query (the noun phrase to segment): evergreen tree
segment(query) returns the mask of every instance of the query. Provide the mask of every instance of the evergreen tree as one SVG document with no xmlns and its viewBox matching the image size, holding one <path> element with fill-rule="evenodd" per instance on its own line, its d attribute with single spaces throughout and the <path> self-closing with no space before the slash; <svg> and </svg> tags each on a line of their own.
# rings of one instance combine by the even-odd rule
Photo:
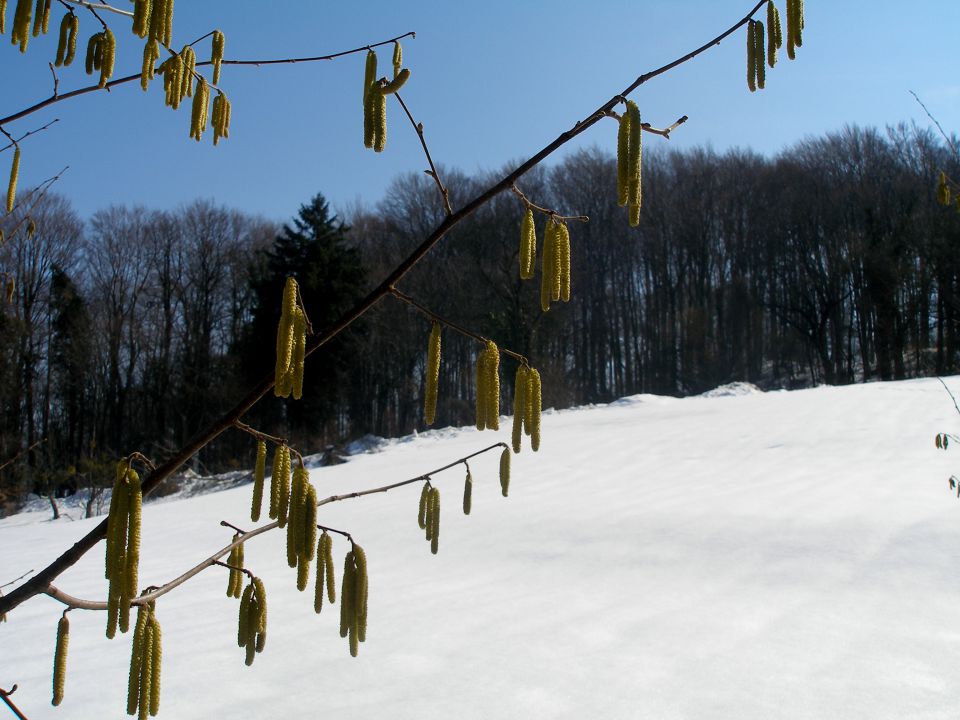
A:
<svg viewBox="0 0 960 720">
<path fill-rule="evenodd" d="M 260 254 L 258 267 L 253 271 L 255 303 L 252 319 L 241 349 L 245 371 L 251 379 L 257 379 L 272 371 L 275 361 L 275 337 L 280 315 L 283 289 L 287 277 L 293 276 L 297 282 L 314 331 L 318 331 L 339 317 L 359 299 L 366 284 L 366 273 L 359 250 L 349 242 L 349 228 L 332 213 L 323 195 L 318 193 L 308 203 L 301 206 L 291 225 L 285 225 L 270 249 Z M 341 438 L 349 430 L 346 418 L 338 416 L 337 410 L 346 404 L 337 400 L 346 395 L 353 342 L 348 333 L 338 337 L 322 355 L 308 360 L 303 398 L 295 403 L 278 399 L 264 405 L 262 412 L 263 420 L 279 418 L 286 422 L 288 433 L 302 435 L 307 445 L 318 442 L 325 444 Z"/>
</svg>

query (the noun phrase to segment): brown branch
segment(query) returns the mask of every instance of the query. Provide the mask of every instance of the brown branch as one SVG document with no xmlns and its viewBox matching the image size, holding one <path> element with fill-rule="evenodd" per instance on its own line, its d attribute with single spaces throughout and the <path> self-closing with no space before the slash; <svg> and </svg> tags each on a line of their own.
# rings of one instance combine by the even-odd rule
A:
<svg viewBox="0 0 960 720">
<path fill-rule="evenodd" d="M 0 464 L 0 470 L 12 464 L 22 455 L 31 451 L 43 443 L 46 442 L 47 438 L 42 438 L 30 446 L 20 451 L 2 464 Z"/>
<path fill-rule="evenodd" d="M 411 297 L 394 287 L 391 290 L 391 294 L 398 299 L 414 308 L 426 316 L 464 336 L 475 340 L 483 344 L 490 342 L 489 338 L 475 333 L 453 322 L 446 319 L 432 311 Z M 499 351 L 516 359 L 523 364 L 529 366 L 528 359 L 524 356 L 504 348 L 498 347 Z"/>
<path fill-rule="evenodd" d="M 325 526 L 318 524 L 317 528 L 325 532 L 330 532 L 342 535 L 343 536 L 352 542 L 354 541 L 350 533 L 345 531 Z"/>
<path fill-rule="evenodd" d="M 97 9 L 130 17 L 134 16 L 133 12 L 123 10 L 112 6 L 106 3 L 92 3 L 85 0 L 62 0 L 62 2 L 74 4 L 88 9 L 93 13 L 105 28 L 107 27 L 103 20 L 96 14 L 95 10 Z"/>
<path fill-rule="evenodd" d="M 424 172 L 433 178 L 437 185 L 443 201 L 445 210 L 448 216 L 452 215 L 453 211 L 449 199 L 449 194 L 447 189 L 442 182 L 426 143 L 423 131 L 423 124 L 416 122 L 410 111 L 405 103 L 402 99 L 399 93 L 393 93 L 399 103 L 404 111 L 417 134 L 431 170 Z"/>
<path fill-rule="evenodd" d="M 232 529 L 237 533 L 241 535 L 246 535 L 248 531 L 246 531 L 232 524 L 225 520 L 221 520 L 220 525 L 224 527 L 228 527 Z"/>
<path fill-rule="evenodd" d="M 280 64 L 290 64 L 330 60 L 368 50 L 370 48 L 389 44 L 408 36 L 416 37 L 414 32 L 409 32 L 397 37 L 357 48 L 327 55 L 307 57 L 270 60 L 223 60 L 222 65 L 258 66 Z M 0 126 L 20 119 L 55 103 L 88 93 L 100 90 L 100 85 L 96 84 L 59 95 L 55 95 L 9 116 L 0 119 Z M 106 82 L 104 87 L 108 90 L 119 85 L 141 80 L 141 72 Z M 196 62 L 195 68 L 212 65 L 212 61 Z"/>
<path fill-rule="evenodd" d="M 679 118 L 669 127 L 662 129 L 655 128 L 649 123 L 641 123 L 641 127 L 642 131 L 661 136 L 669 140 L 671 132 L 689 119 L 688 115 L 684 115 Z M 621 115 L 612 109 L 605 113 L 606 116 L 617 120 L 621 120 Z"/>
<path fill-rule="evenodd" d="M 561 221 L 572 221 L 589 222 L 589 217 L 584 215 L 576 216 L 562 216 L 552 210 L 537 205 L 528 199 L 522 191 L 515 184 L 511 186 L 511 190 L 515 193 L 528 209 L 535 210 L 541 213 L 552 216 L 555 219 Z"/>
<path fill-rule="evenodd" d="M 939 122 L 932 114 L 924 103 L 920 99 L 918 95 L 913 90 L 907 91 L 912 95 L 925 112 L 930 120 L 935 124 L 942 136 L 956 157 L 960 159 L 960 151 L 947 134 Z"/>
<path fill-rule="evenodd" d="M 14 714 L 18 718 L 21 720 L 29 720 L 9 698 L 17 689 L 18 685 L 15 683 L 9 691 L 0 688 L 0 700 L 2 700 Z"/>
<path fill-rule="evenodd" d="M 145 592 L 135 599 L 131 600 L 131 605 L 142 605 L 155 600 L 183 584 L 207 568 L 216 565 L 226 565 L 219 560 L 234 548 L 252 538 L 279 527 L 279 521 L 275 521 L 261 527 L 247 532 L 173 580 L 161 586 L 154 586 L 150 592 Z M 317 502 L 317 507 L 348 499 L 352 499 L 385 492 L 424 480 L 429 480 L 431 476 L 461 464 L 465 464 L 467 460 L 499 447 L 507 448 L 506 443 L 500 442 L 494 444 L 427 473 L 405 480 L 374 488 L 341 495 L 330 496 Z M 99 611 L 107 609 L 107 603 L 103 601 L 95 601 L 74 597 L 49 583 L 41 592 L 71 608 Z M 351 539 L 349 533 L 317 525 L 322 529 L 339 533 Z M 233 526 L 221 521 L 221 525 Z"/>
<path fill-rule="evenodd" d="M 374 289 L 351 309 L 311 338 L 307 344 L 306 355 L 311 354 L 331 340 L 388 295 L 399 281 L 453 228 L 493 198 L 509 188 L 534 167 L 558 149 L 599 121 L 615 106 L 619 98 L 628 94 L 641 85 L 698 56 L 718 44 L 748 22 L 768 0 L 758 0 L 749 13 L 725 31 L 695 50 L 659 68 L 640 76 L 623 91 L 614 96 L 583 120 L 577 123 L 496 183 L 440 222 L 433 232 Z M 143 494 L 148 494 L 187 460 L 230 427 L 274 386 L 273 373 L 265 377 L 219 419 L 193 437 L 172 457 L 148 477 L 143 484 Z M 73 565 L 106 535 L 107 522 L 106 518 L 34 577 L 0 600 L 0 614 L 8 612 L 29 598 L 46 591 L 56 577 Z M 0 125 L 10 120 L 0 118 Z"/>
<path fill-rule="evenodd" d="M 45 196 L 54 183 L 70 168 L 66 165 L 58 174 L 48 179 L 26 194 L 26 200 L 30 200 L 34 195 L 38 195 L 33 201 L 28 210 L 22 213 L 20 220 L 13 227 L 8 235 L 8 240 L 13 237 L 18 230 L 27 222 L 31 212 Z M 15 210 L 19 209 L 23 204 L 24 200 L 19 200 L 15 206 Z"/>
<path fill-rule="evenodd" d="M 269 435 L 261 432 L 242 422 L 238 419 L 232 423 L 234 427 L 255 437 L 259 440 L 269 440 L 275 444 L 287 447 L 298 459 L 300 466 L 303 467 L 304 463 L 302 454 L 297 450 L 288 444 L 286 439 Z"/>
</svg>

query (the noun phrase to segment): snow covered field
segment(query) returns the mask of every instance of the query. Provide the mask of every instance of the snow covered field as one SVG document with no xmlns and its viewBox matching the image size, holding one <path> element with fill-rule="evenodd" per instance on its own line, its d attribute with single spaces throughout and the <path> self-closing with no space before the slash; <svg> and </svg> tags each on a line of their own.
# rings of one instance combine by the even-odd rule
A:
<svg viewBox="0 0 960 720">
<path fill-rule="evenodd" d="M 938 380 L 924 380 L 772 393 L 718 393 L 686 400 L 639 395 L 604 406 L 544 414 L 542 451 L 514 456 L 510 498 L 500 497 L 496 451 L 470 462 L 475 480 L 472 516 L 460 513 L 463 466 L 434 477 L 443 497 L 439 556 L 432 556 L 415 521 L 420 485 L 321 508 L 320 523 L 349 530 L 368 553 L 370 584 L 369 632 L 355 660 L 338 633 L 338 606 L 313 614 L 312 591 L 297 593 L 294 572 L 286 567 L 282 532 L 271 532 L 248 543 L 246 565 L 265 580 L 269 603 L 269 642 L 250 669 L 236 645 L 237 600 L 225 598 L 227 571 L 215 567 L 159 600 L 156 614 L 164 630 L 163 718 L 460 718 L 956 718 L 960 711 L 960 503 L 948 490 L 947 477 L 960 469 L 960 453 L 935 450 L 934 433 L 960 429 L 960 419 Z M 29 718 L 123 718 L 130 636 L 104 639 L 104 613 L 72 611 L 66 697 L 60 709 L 50 707 L 50 675 L 59 604 L 43 596 L 20 606 L 0 628 L 0 687 L 21 686 L 13 698 Z M 141 583 L 164 583 L 230 540 L 221 518 L 249 528 L 250 486 L 145 507 Z M 391 442 L 380 451 L 310 473 L 321 497 L 413 477 L 509 436 L 509 422 L 499 434 L 447 429 Z M 0 519 L 0 583 L 47 564 L 95 521 L 49 521 L 49 511 Z M 59 579 L 58 586 L 76 596 L 102 599 L 106 591 L 99 548 Z M 333 542 L 338 578 L 346 541 Z M 946 382 L 960 391 L 960 377 Z"/>
</svg>

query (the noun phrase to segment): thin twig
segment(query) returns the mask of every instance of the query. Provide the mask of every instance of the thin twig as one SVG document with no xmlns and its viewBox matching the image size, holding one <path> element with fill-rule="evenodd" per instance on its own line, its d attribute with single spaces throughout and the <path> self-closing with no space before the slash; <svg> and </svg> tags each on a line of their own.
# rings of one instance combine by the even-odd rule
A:
<svg viewBox="0 0 960 720">
<path fill-rule="evenodd" d="M 153 601 L 183 584 L 207 568 L 221 563 L 219 559 L 225 556 L 235 547 L 259 535 L 279 527 L 279 521 L 275 521 L 261 527 L 251 530 L 222 548 L 175 579 L 149 592 L 145 592 L 135 599 L 131 599 L 131 605 L 142 605 Z M 317 502 L 317 507 L 341 501 L 385 492 L 421 481 L 443 471 L 464 463 L 470 459 L 499 447 L 507 448 L 506 443 L 499 442 L 424 474 L 405 480 L 378 487 L 346 494 L 330 496 Z M 108 604 L 104 601 L 95 601 L 78 598 L 68 594 L 49 583 L 41 592 L 71 608 L 97 611 L 106 610 Z M 333 531 L 342 533 L 349 537 L 350 535 L 341 531 Z"/>
<path fill-rule="evenodd" d="M 626 88 L 533 155 L 515 169 L 472 199 L 453 214 L 444 218 L 410 255 L 396 266 L 383 281 L 350 309 L 311 338 L 306 348 L 306 355 L 312 354 L 346 329 L 389 294 L 398 282 L 453 228 L 495 197 L 509 188 L 546 158 L 603 118 L 616 105 L 619 97 L 627 95 L 643 84 L 693 59 L 716 46 L 750 21 L 769 0 L 758 0 L 746 15 L 723 32 L 694 50 L 652 71 L 640 76 Z M 148 494 L 194 455 L 228 429 L 274 387 L 274 376 L 270 373 L 218 419 L 200 431 L 143 482 L 143 493 Z M 26 600 L 49 589 L 53 580 L 76 563 L 106 535 L 107 521 L 103 520 L 31 579 L 0 600 L 0 614 L 10 611 Z M 40 108 L 42 103 L 0 121 L 0 125 Z"/>
<path fill-rule="evenodd" d="M 271 435 L 255 429 L 239 420 L 235 420 L 233 424 L 236 428 L 255 437 L 258 440 L 269 441 L 277 445 L 288 446 L 288 442 L 286 438 Z"/>
<path fill-rule="evenodd" d="M 218 560 L 214 560 L 212 565 L 220 566 L 229 569 L 233 571 L 241 572 L 245 574 L 249 577 L 251 581 L 255 581 L 256 577 L 251 571 L 245 568 L 228 564 Z"/>
<path fill-rule="evenodd" d="M 455 323 L 446 319 L 432 311 L 411 297 L 394 287 L 390 291 L 396 298 L 416 309 L 423 314 L 436 321 L 465 336 L 475 340 L 483 345 L 491 341 L 489 338 L 475 333 Z M 500 352 L 516 359 L 523 364 L 529 366 L 529 360 L 524 356 L 504 348 L 497 346 Z"/>
<path fill-rule="evenodd" d="M 686 122 L 689 118 L 686 114 L 679 118 L 669 127 L 662 129 L 655 128 L 649 123 L 641 123 L 641 129 L 645 132 L 661 136 L 669 140 L 671 132 L 678 127 Z M 619 121 L 622 115 L 611 109 L 605 113 L 606 116 Z"/>
<path fill-rule="evenodd" d="M 15 716 L 21 720 L 29 720 L 9 698 L 17 689 L 18 685 L 15 683 L 9 691 L 0 688 L 0 697 L 9 708 L 13 712 Z"/>
<path fill-rule="evenodd" d="M 112 6 L 106 3 L 93 3 L 86 0 L 61 0 L 61 2 L 69 3 L 84 7 L 90 10 L 104 26 L 106 29 L 106 25 L 100 17 L 96 15 L 95 9 L 114 13 L 130 17 L 134 16 L 133 12 L 123 10 Z"/>
<path fill-rule="evenodd" d="M 942 384 L 952 401 L 957 412 L 960 416 L 960 407 L 954 395 L 941 377 L 937 376 L 937 380 Z"/>
<path fill-rule="evenodd" d="M 246 535 L 248 531 L 243 530 L 240 528 L 232 524 L 225 520 L 221 520 L 220 523 L 221 526 L 228 527 L 232 529 L 237 533 L 241 535 Z"/>
<path fill-rule="evenodd" d="M 924 103 L 920 99 L 914 91 L 910 90 L 908 92 L 912 95 L 925 112 L 930 120 L 935 124 L 942 136 L 956 157 L 960 159 L 960 152 L 950 137 L 949 137 L 940 123 L 932 114 Z"/>
<path fill-rule="evenodd" d="M 325 526 L 318 524 L 317 528 L 325 532 L 330 532 L 342 535 L 352 542 L 353 540 L 351 534 L 348 532 L 330 527 Z"/>
<path fill-rule="evenodd" d="M 34 443 L 30 446 L 20 451 L 11 458 L 0 465 L 0 470 L 1 470 L 15 462 L 20 456 L 31 451 L 47 440 L 47 438 L 42 438 Z"/>
<path fill-rule="evenodd" d="M 431 170 L 424 172 L 433 178 L 437 185 L 442 198 L 445 210 L 448 216 L 452 215 L 453 211 L 449 199 L 449 194 L 447 189 L 442 182 L 436 167 L 433 161 L 426 142 L 423 130 L 423 124 L 416 122 L 406 104 L 401 97 L 399 93 L 393 93 L 399 103 L 404 111 L 417 134 Z"/>
<path fill-rule="evenodd" d="M 59 118 L 52 120 L 41 127 L 27 132 L 15 140 L 4 130 L 0 127 L 0 131 L 12 141 L 9 144 L 1 148 L 0 147 L 0 152 L 4 152 L 10 148 L 16 146 L 25 139 L 30 136 L 36 134 L 45 130 L 57 122 L 59 122 Z"/>
<path fill-rule="evenodd" d="M 59 79 L 58 78 L 55 69 L 54 64 L 48 62 L 48 66 L 51 72 L 53 79 L 53 95 L 55 98 L 58 94 Z"/>
<path fill-rule="evenodd" d="M 515 183 L 511 189 L 519 198 L 527 208 L 552 216 L 555 220 L 564 221 L 572 221 L 589 222 L 589 217 L 584 215 L 574 216 L 564 216 L 560 215 L 554 211 L 540 206 L 530 201 Z"/>
<path fill-rule="evenodd" d="M 348 55 L 366 51 L 370 48 L 389 44 L 408 36 L 415 37 L 415 32 L 408 32 L 397 37 L 356 48 L 327 55 L 271 60 L 223 60 L 222 65 L 254 66 L 258 67 L 266 65 L 302 63 L 336 59 Z M 101 90 L 100 84 L 96 84 L 48 98 L 20 111 L 0 119 L 0 125 L 15 121 L 56 103 L 84 94 Z M 140 80 L 142 73 L 138 73 L 106 82 L 105 88 L 110 89 L 119 85 Z M 212 61 L 208 60 L 196 63 L 195 67 L 201 67 L 213 65 Z"/>
<path fill-rule="evenodd" d="M 30 200 L 36 195 L 28 210 L 22 213 L 19 220 L 10 231 L 8 235 L 8 240 L 13 237 L 20 228 L 28 221 L 31 212 L 40 202 L 45 196 L 54 183 L 70 168 L 66 165 L 58 174 L 46 180 L 38 186 L 26 194 L 25 200 Z M 24 200 L 18 200 L 15 206 L 15 210 L 19 210 L 23 204 Z"/>
<path fill-rule="evenodd" d="M 11 581 L 0 585 L 0 589 L 16 583 L 25 577 L 29 575 L 35 571 L 31 569 L 31 570 L 24 573 L 20 576 Z"/>
</svg>

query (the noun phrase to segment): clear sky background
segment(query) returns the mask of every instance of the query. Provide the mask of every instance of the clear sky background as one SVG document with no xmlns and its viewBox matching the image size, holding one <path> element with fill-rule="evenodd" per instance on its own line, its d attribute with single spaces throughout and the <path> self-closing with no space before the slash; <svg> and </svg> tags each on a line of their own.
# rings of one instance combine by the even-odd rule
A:
<svg viewBox="0 0 960 720">
<path fill-rule="evenodd" d="M 177 47 L 217 27 L 225 33 L 227 59 L 297 57 L 333 53 L 416 30 L 417 37 L 403 42 L 405 64 L 413 73 L 402 94 L 424 129 L 436 162 L 471 173 L 499 168 L 510 161 L 530 156 L 642 74 L 701 45 L 739 20 L 754 3 L 749 0 L 693 0 L 670 2 L 488 0 L 480 4 L 442 1 L 341 3 L 178 0 L 173 39 Z M 388 104 L 388 146 L 382 155 L 363 148 L 361 96 L 364 56 L 358 53 L 335 61 L 265 67 L 225 67 L 221 83 L 234 105 L 230 139 L 212 147 L 212 131 L 200 144 L 188 137 L 189 105 L 175 112 L 163 106 L 162 78 L 145 93 L 134 83 L 68 100 L 4 127 L 16 137 L 57 117 L 60 122 L 22 144 L 21 188 L 35 184 L 71 166 L 57 186 L 84 218 L 114 203 L 172 209 L 197 197 L 283 221 L 316 192 L 323 192 L 337 209 L 378 202 L 395 176 L 427 167 L 414 132 L 395 102 Z M 702 56 L 641 87 L 634 95 L 645 121 L 664 127 L 685 113 L 691 119 L 667 141 L 647 135 L 645 144 L 682 148 L 708 145 L 719 151 L 738 146 L 773 155 L 806 136 L 838 130 L 847 124 L 882 126 L 903 121 L 931 125 L 907 90 L 915 90 L 950 132 L 960 118 L 960 4 L 955 0 L 807 0 L 804 45 L 792 63 L 783 51 L 778 66 L 767 74 L 767 90 L 750 94 L 745 81 L 745 29 Z M 6 41 L 0 47 L 4 93 L 0 116 L 11 114 L 51 95 L 52 81 L 47 62 L 54 58 L 60 13 L 55 3 L 49 36 L 32 39 L 26 56 Z M 107 14 L 119 42 L 116 77 L 139 71 L 142 43 L 128 31 L 125 17 Z M 80 56 L 71 68 L 59 70 L 61 92 L 91 84 L 82 69 L 82 46 L 97 26 L 88 13 L 82 12 Z M 551 159 L 592 144 L 614 151 L 616 124 L 610 120 L 591 129 Z M 379 50 L 381 75 L 390 70 L 390 47 Z M 209 40 L 196 47 L 200 59 L 209 57 Z M 0 159 L 0 175 L 6 175 L 10 151 Z M 7 41 L 15 2 L 7 8 Z"/>
</svg>

